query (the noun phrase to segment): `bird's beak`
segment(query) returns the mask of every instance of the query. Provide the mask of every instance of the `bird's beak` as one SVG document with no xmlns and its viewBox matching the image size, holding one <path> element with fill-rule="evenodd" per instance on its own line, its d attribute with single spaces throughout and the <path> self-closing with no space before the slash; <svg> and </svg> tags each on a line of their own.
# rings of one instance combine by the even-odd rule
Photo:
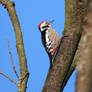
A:
<svg viewBox="0 0 92 92">
<path fill-rule="evenodd" d="M 53 20 L 51 20 L 50 22 L 49 20 L 50 25 L 53 25 L 51 24 L 55 21 Z"/>
</svg>

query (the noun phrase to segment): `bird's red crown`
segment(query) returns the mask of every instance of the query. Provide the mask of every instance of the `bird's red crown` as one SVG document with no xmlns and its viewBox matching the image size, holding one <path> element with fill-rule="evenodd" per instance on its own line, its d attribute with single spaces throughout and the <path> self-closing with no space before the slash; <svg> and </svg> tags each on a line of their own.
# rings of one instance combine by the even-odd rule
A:
<svg viewBox="0 0 92 92">
<path fill-rule="evenodd" d="M 41 25 L 41 24 L 45 22 L 46 21 L 42 21 L 39 25 L 38 28 L 39 26 L 39 30 Z"/>
</svg>

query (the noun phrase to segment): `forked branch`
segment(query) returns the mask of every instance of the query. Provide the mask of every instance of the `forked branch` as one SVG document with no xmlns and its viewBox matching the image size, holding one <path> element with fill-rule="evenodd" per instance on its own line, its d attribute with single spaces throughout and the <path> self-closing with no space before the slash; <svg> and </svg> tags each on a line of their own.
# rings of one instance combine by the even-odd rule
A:
<svg viewBox="0 0 92 92">
<path fill-rule="evenodd" d="M 81 36 L 82 32 L 82 17 L 79 5 L 80 0 L 65 0 L 65 25 L 63 35 L 61 39 L 61 42 L 60 47 L 53 63 L 53 67 L 49 70 L 47 78 L 43 88 L 42 92 L 62 92 L 63 89 L 67 81 L 66 77 L 67 78 L 69 79 L 68 75 L 69 76 L 70 75 L 69 72 L 71 66 L 73 61 L 73 59 L 75 55 Z M 71 73 L 73 71 L 72 69 Z"/>
<path fill-rule="evenodd" d="M 9 14 L 11 21 L 12 22 L 15 33 L 16 39 L 16 44 L 17 52 L 19 57 L 20 69 L 20 77 L 24 78 L 22 77 L 24 77 L 27 72 L 28 74 L 27 64 L 26 55 L 25 54 L 23 41 L 21 29 L 19 21 L 16 13 L 15 6 L 14 2 L 12 2 L 8 0 L 0 0 L 0 2 L 7 10 Z M 26 76 L 21 85 L 19 86 L 18 87 L 18 92 L 25 92 L 25 91 L 27 87 L 27 81 L 29 76 Z"/>
</svg>

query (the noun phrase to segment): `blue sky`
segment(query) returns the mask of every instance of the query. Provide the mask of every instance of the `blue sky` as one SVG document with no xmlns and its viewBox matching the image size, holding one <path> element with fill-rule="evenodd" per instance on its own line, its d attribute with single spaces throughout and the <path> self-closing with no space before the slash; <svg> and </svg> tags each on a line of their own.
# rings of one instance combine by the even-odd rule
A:
<svg viewBox="0 0 92 92">
<path fill-rule="evenodd" d="M 53 27 L 57 32 L 60 38 L 62 35 L 63 29 L 64 29 L 65 11 L 65 4 L 64 0 L 14 0 L 16 7 L 15 5 L 16 10 L 20 23 L 22 31 L 24 44 L 25 51 L 27 59 L 28 69 L 30 73 L 30 76 L 28 82 L 28 87 L 26 92 L 41 92 L 42 87 L 45 81 L 47 73 L 48 73 L 49 65 L 49 59 L 41 42 L 41 35 L 39 29 L 38 31 L 38 26 L 41 21 L 45 20 L 49 21 L 54 19 Z M 16 48 L 16 41 L 14 31 L 8 14 L 6 10 L 0 3 L 0 70 L 8 75 L 13 79 L 17 81 L 18 81 L 13 71 L 13 70 L 9 54 L 7 43 L 6 39 L 8 38 L 9 40 L 13 58 L 16 69 L 19 75 L 19 62 L 17 53 Z M 3 90 L 0 92 L 17 92 L 17 87 L 7 79 L 1 75 L 0 76 L 0 90 Z M 76 70 L 71 77 L 68 83 L 63 92 L 74 92 L 75 80 L 75 78 Z"/>
</svg>

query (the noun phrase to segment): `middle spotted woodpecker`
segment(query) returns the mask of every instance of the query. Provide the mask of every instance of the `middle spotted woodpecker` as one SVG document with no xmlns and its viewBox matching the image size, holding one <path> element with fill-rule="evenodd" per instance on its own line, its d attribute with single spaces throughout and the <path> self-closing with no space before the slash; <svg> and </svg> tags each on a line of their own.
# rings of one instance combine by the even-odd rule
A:
<svg viewBox="0 0 92 92">
<path fill-rule="evenodd" d="M 39 29 L 41 33 L 42 42 L 44 46 L 46 51 L 48 54 L 50 61 L 50 67 L 52 67 L 52 62 L 57 48 L 59 43 L 60 39 L 57 33 L 51 26 L 53 22 L 54 21 L 47 22 L 49 21 L 44 21 L 39 24 Z"/>
</svg>

